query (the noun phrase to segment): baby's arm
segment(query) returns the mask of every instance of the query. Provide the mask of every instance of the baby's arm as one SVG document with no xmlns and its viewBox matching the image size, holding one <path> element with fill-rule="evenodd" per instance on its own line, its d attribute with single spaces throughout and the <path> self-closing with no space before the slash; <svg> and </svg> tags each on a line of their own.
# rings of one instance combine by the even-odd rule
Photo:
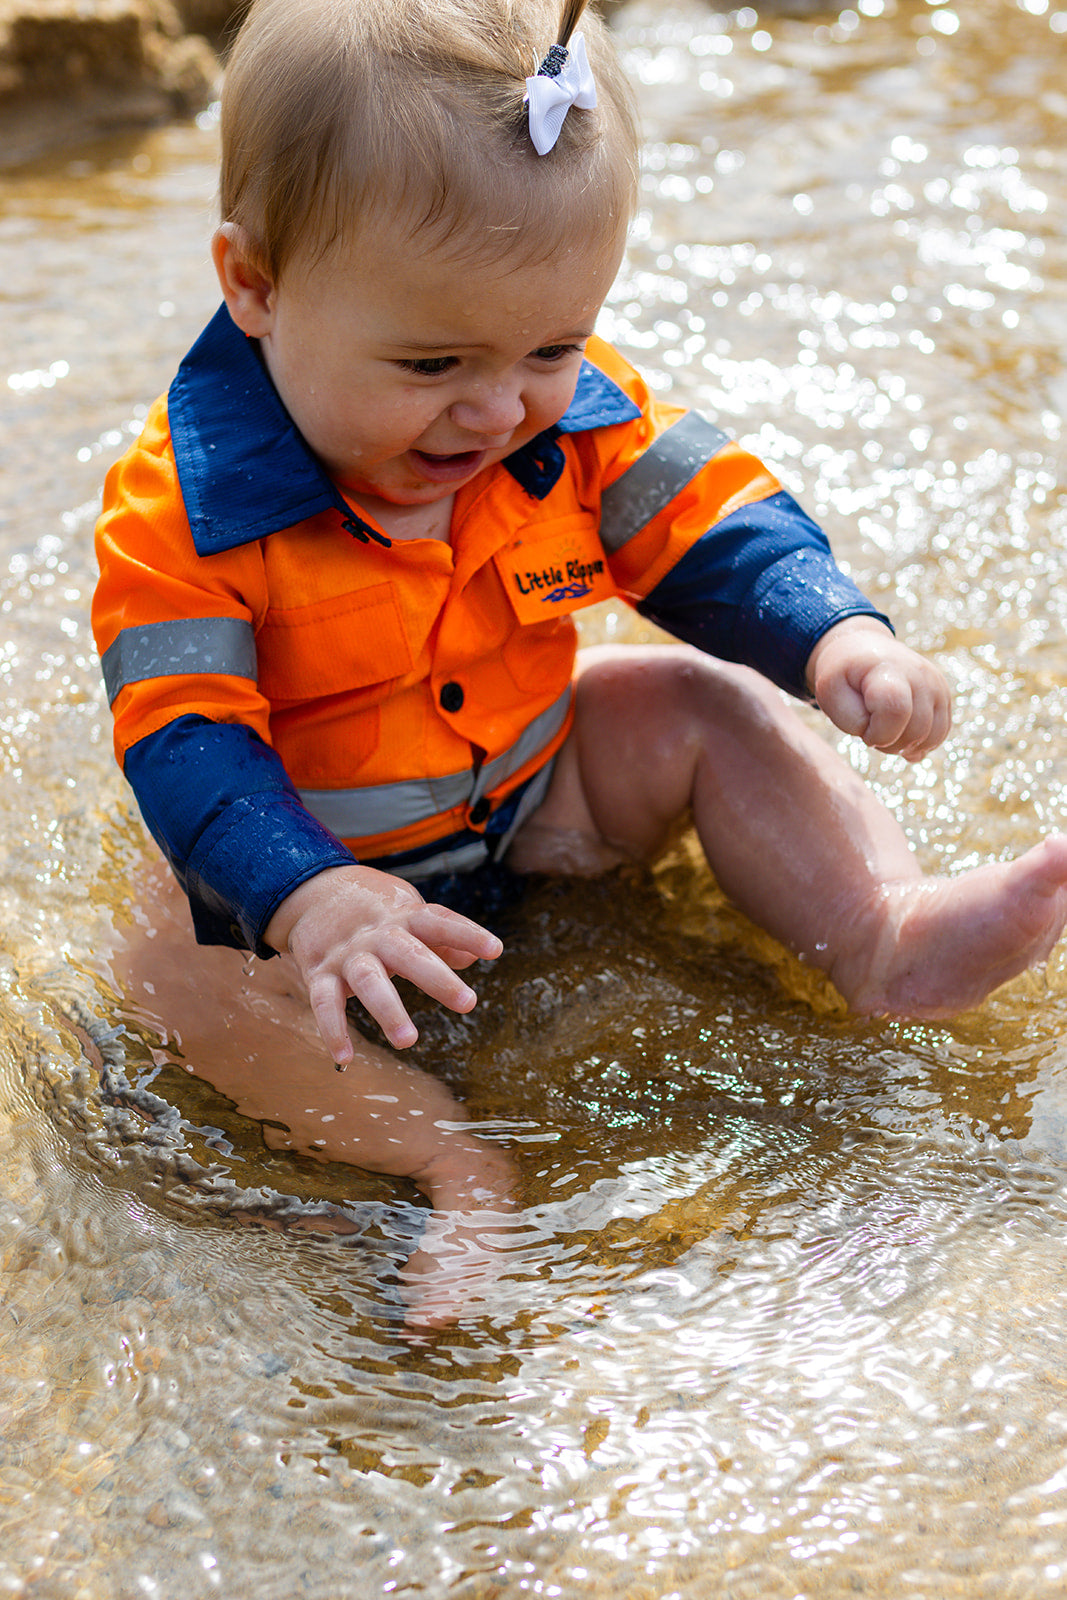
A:
<svg viewBox="0 0 1067 1600">
<path fill-rule="evenodd" d="M 350 852 L 304 808 L 277 755 L 248 728 L 186 715 L 136 743 L 127 753 L 125 769 L 146 820 L 189 897 L 199 940 L 248 947 L 261 956 L 292 950 L 325 1042 L 339 1064 L 351 1059 L 351 1043 L 344 1025 L 344 1001 L 350 993 L 360 997 L 395 1046 L 411 1045 L 417 1035 L 389 979 L 401 974 L 456 1010 L 471 1010 L 476 997 L 452 970 L 501 953 L 500 941 L 476 924 L 441 906 L 428 906 L 415 889 L 398 878 L 355 863 Z"/>
<path fill-rule="evenodd" d="M 831 627 L 817 642 L 807 662 L 807 687 L 824 713 L 840 730 L 860 737 L 871 747 L 916 761 L 937 747 L 946 737 L 951 721 L 951 699 L 948 684 L 937 668 L 895 638 L 891 631 L 872 617 L 852 616 Z"/>
<path fill-rule="evenodd" d="M 455 972 L 479 959 L 495 959 L 502 951 L 502 941 L 475 922 L 445 907 L 426 903 L 412 885 L 386 873 L 357 864 L 330 868 L 305 881 L 279 905 L 265 929 L 264 941 L 274 949 L 291 953 L 305 982 L 318 1028 L 336 1063 L 347 1064 L 353 1053 L 345 1015 L 345 1002 L 350 994 L 362 1002 L 395 1048 L 413 1045 L 418 1033 L 391 980 L 403 976 L 436 1000 L 463 1014 L 476 1005 L 476 994 Z"/>
</svg>

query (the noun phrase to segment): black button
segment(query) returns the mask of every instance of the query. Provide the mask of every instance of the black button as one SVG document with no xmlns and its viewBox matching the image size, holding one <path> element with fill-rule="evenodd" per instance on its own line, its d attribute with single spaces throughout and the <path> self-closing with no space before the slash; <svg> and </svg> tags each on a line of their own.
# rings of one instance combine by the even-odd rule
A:
<svg viewBox="0 0 1067 1600">
<path fill-rule="evenodd" d="M 469 822 L 477 827 L 487 820 L 492 810 L 491 803 L 486 797 L 481 797 L 469 810 Z"/>
<path fill-rule="evenodd" d="M 464 691 L 459 683 L 451 681 L 444 684 L 440 692 L 440 705 L 446 712 L 455 713 L 462 708 L 464 701 Z"/>
</svg>

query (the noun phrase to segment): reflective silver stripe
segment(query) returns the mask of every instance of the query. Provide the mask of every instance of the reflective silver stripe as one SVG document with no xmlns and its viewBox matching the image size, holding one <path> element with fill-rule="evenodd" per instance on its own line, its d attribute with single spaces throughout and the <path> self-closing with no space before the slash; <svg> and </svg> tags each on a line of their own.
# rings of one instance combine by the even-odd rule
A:
<svg viewBox="0 0 1067 1600">
<path fill-rule="evenodd" d="M 556 736 L 566 720 L 574 693 L 573 685 L 569 685 L 556 701 L 529 723 L 520 737 L 509 749 L 482 767 L 472 793 L 474 801 L 498 787 L 530 760 Z"/>
<path fill-rule="evenodd" d="M 466 873 L 480 867 L 491 857 L 494 862 L 502 861 L 519 828 L 541 803 L 547 791 L 556 762 L 554 756 L 527 783 L 510 826 L 505 834 L 493 840 L 491 849 L 487 840 L 473 840 L 453 850 L 444 850 L 416 862 L 398 866 L 388 865 L 387 870 L 394 875 L 416 884 L 439 873 Z"/>
<path fill-rule="evenodd" d="M 144 680 L 175 675 L 216 673 L 256 679 L 257 664 L 254 634 L 251 623 L 234 617 L 207 617 L 151 623 L 123 629 L 102 657 L 103 676 L 110 704 L 124 686 Z"/>
<path fill-rule="evenodd" d="M 300 798 L 311 814 L 340 838 L 358 838 L 400 830 L 464 804 L 470 804 L 507 780 L 556 736 L 568 716 L 573 690 L 570 684 L 557 701 L 536 717 L 511 747 L 479 770 L 472 767 L 435 779 L 418 779 L 390 784 L 334 790 L 300 790 Z M 430 869 L 421 862 L 416 865 L 420 876 L 429 875 Z"/>
<path fill-rule="evenodd" d="M 606 550 L 613 553 L 620 549 L 666 507 L 670 502 L 729 441 L 729 436 L 694 412 L 688 412 L 657 439 L 641 457 L 603 493 L 601 505 L 600 538 Z"/>
<path fill-rule="evenodd" d="M 418 884 L 422 880 L 441 873 L 463 873 L 472 871 L 486 862 L 489 856 L 488 846 L 483 840 L 478 839 L 451 851 L 446 850 L 424 860 L 401 866 L 389 865 L 388 870 L 390 874 Z"/>
<path fill-rule="evenodd" d="M 522 795 L 511 824 L 506 833 L 499 839 L 493 852 L 493 859 L 498 862 L 502 860 L 521 826 L 541 803 L 545 796 L 558 758 L 553 757 L 528 783 Z"/>
</svg>

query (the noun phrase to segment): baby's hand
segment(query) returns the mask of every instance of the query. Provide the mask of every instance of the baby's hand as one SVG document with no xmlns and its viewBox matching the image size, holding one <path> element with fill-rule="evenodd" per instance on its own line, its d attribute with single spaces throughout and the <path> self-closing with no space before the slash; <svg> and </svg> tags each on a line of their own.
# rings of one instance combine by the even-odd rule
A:
<svg viewBox="0 0 1067 1600">
<path fill-rule="evenodd" d="M 465 1014 L 476 1006 L 476 994 L 455 972 L 479 959 L 496 959 L 503 947 L 499 939 L 473 921 L 440 905 L 428 905 L 412 885 L 378 870 L 354 864 L 326 870 L 298 887 L 277 909 L 265 931 L 265 941 L 275 949 L 291 953 L 308 988 L 310 1003 L 322 1037 L 336 1064 L 346 1064 L 354 1055 L 345 1017 L 345 1003 L 350 994 L 361 1001 L 396 1048 L 413 1045 L 418 1034 L 391 980 L 400 975 L 452 1009 Z"/>
<path fill-rule="evenodd" d="M 903 644 L 881 623 L 870 617 L 852 617 L 834 626 L 818 641 L 807 663 L 807 685 L 821 709 L 840 730 L 861 737 L 869 746 L 916 762 L 945 739 L 951 722 L 951 698 L 947 682 L 937 668 Z"/>
</svg>

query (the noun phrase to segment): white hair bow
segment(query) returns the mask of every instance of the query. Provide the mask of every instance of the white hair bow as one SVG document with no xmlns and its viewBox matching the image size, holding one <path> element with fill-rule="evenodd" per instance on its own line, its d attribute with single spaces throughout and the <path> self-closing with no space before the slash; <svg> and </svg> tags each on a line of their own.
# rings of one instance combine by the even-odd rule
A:
<svg viewBox="0 0 1067 1600">
<path fill-rule="evenodd" d="M 553 76 L 550 68 L 555 65 L 551 51 L 536 76 L 526 79 L 530 137 L 539 155 L 548 154 L 557 141 L 567 114 L 573 105 L 585 110 L 595 108 L 597 101 L 595 85 L 588 61 L 583 36 L 575 35 L 568 50 L 558 46 L 552 48 L 564 56 L 564 62 Z"/>
</svg>

